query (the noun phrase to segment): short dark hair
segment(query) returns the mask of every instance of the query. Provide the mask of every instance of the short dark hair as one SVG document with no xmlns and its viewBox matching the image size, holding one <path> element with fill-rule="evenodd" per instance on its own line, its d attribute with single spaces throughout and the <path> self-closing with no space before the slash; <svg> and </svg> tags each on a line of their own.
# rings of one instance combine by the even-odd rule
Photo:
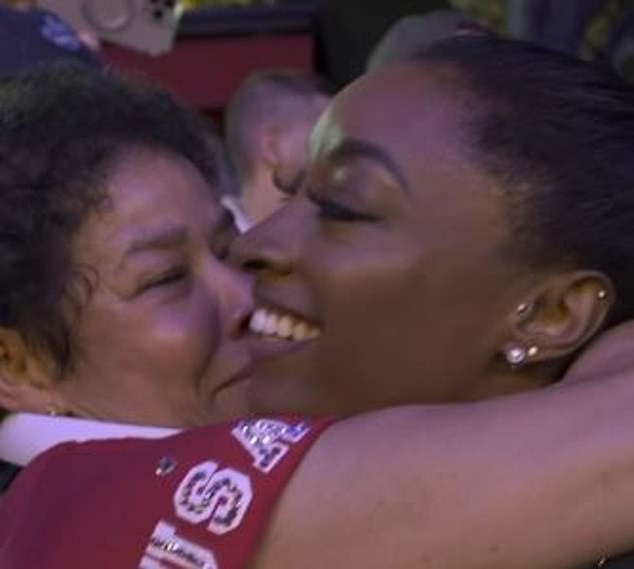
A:
<svg viewBox="0 0 634 569">
<path fill-rule="evenodd" d="M 447 64 L 457 71 L 464 88 L 458 90 L 469 106 L 467 132 L 476 162 L 501 182 L 513 232 L 509 250 L 534 266 L 562 266 L 600 271 L 611 279 L 618 297 L 612 321 L 634 317 L 634 88 L 606 67 L 584 61 L 521 41 L 489 37 L 465 36 L 442 42 L 417 55 L 414 60 L 422 64 Z"/>
<path fill-rule="evenodd" d="M 208 137 L 213 135 L 208 124 L 194 111 L 178 103 L 162 89 L 121 78 L 115 74 L 65 62 L 35 69 L 0 82 L 0 326 L 16 329 L 30 345 L 50 353 L 61 371 L 72 362 L 68 301 L 78 300 L 70 293 L 77 268 L 73 266 L 70 248 L 71 240 L 88 213 L 107 197 L 105 186 L 111 168 L 122 151 L 129 147 L 140 146 L 170 152 L 188 159 L 214 187 L 217 174 L 216 157 L 209 152 Z"/>
<path fill-rule="evenodd" d="M 287 69 L 268 69 L 252 73 L 246 78 L 232 97 L 225 112 L 225 137 L 229 158 L 239 179 L 250 173 L 253 166 L 253 150 L 249 142 L 248 131 L 263 120 L 276 114 L 276 108 L 287 117 L 290 112 L 289 100 L 307 101 L 315 97 L 331 97 L 334 93 L 334 88 L 326 79 L 316 74 L 306 71 Z"/>
</svg>

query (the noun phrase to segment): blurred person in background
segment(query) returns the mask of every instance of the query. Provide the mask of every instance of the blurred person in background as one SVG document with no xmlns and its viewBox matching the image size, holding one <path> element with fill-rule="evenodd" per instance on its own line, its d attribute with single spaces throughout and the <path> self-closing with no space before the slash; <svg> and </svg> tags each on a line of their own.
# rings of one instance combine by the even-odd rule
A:
<svg viewBox="0 0 634 569">
<path fill-rule="evenodd" d="M 6 77 L 38 64 L 43 64 L 65 59 L 72 59 L 94 67 L 102 65 L 97 53 L 98 42 L 92 34 L 78 32 L 55 14 L 49 11 L 37 8 L 36 2 L 25 2 L 13 3 L 0 4 L 0 77 Z"/>
<path fill-rule="evenodd" d="M 246 78 L 231 99 L 226 110 L 225 119 L 227 153 L 237 179 L 239 207 L 250 223 L 257 223 L 278 209 L 283 204 L 283 194 L 279 192 L 278 184 L 291 185 L 301 178 L 305 161 L 307 139 L 312 128 L 332 96 L 330 85 L 321 77 L 307 72 L 281 69 L 272 69 L 254 73 Z"/>
</svg>

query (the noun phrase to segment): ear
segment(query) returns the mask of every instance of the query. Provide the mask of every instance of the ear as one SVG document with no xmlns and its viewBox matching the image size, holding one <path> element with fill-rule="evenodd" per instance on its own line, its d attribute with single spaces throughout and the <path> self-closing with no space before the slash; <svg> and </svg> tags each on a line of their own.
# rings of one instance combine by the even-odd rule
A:
<svg viewBox="0 0 634 569">
<path fill-rule="evenodd" d="M 513 340 L 532 350 L 531 361 L 549 361 L 571 355 L 593 337 L 606 321 L 614 300 L 613 288 L 609 279 L 601 273 L 588 271 L 572 271 L 551 277 L 529 296 L 517 311 L 513 325 Z"/>
<path fill-rule="evenodd" d="M 273 170 L 281 160 L 281 155 L 282 151 L 281 146 L 282 131 L 279 127 L 272 123 L 266 123 L 262 125 L 258 138 L 258 153 L 260 161 L 269 169 Z"/>
<path fill-rule="evenodd" d="M 15 329 L 0 327 L 0 408 L 14 412 L 20 411 L 25 412 L 46 413 L 52 410 L 61 411 L 53 386 L 53 379 L 50 371 L 52 367 L 45 362 L 43 357 L 35 355 L 28 347 L 21 335 Z"/>
</svg>

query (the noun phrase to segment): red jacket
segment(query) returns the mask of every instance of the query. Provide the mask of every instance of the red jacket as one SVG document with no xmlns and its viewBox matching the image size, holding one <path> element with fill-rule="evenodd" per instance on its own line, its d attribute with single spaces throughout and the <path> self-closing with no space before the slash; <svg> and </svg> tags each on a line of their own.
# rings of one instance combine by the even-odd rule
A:
<svg viewBox="0 0 634 569">
<path fill-rule="evenodd" d="M 132 439 L 62 444 L 36 458 L 18 478 L 0 506 L 0 568 L 5 569 L 242 569 L 253 556 L 273 507 L 297 465 L 328 422 L 267 419 L 255 419 L 190 430 L 162 440 Z"/>
</svg>

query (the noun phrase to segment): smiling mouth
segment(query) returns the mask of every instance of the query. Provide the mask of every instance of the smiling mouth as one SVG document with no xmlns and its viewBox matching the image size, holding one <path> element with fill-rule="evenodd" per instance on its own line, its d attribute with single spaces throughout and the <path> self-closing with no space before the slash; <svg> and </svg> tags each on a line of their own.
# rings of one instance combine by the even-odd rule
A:
<svg viewBox="0 0 634 569">
<path fill-rule="evenodd" d="M 303 342 L 314 339 L 320 336 L 321 330 L 316 326 L 294 315 L 280 312 L 265 308 L 257 308 L 253 313 L 249 322 L 249 330 L 255 334 L 262 337 L 280 340 L 285 340 L 289 342 Z"/>
</svg>

